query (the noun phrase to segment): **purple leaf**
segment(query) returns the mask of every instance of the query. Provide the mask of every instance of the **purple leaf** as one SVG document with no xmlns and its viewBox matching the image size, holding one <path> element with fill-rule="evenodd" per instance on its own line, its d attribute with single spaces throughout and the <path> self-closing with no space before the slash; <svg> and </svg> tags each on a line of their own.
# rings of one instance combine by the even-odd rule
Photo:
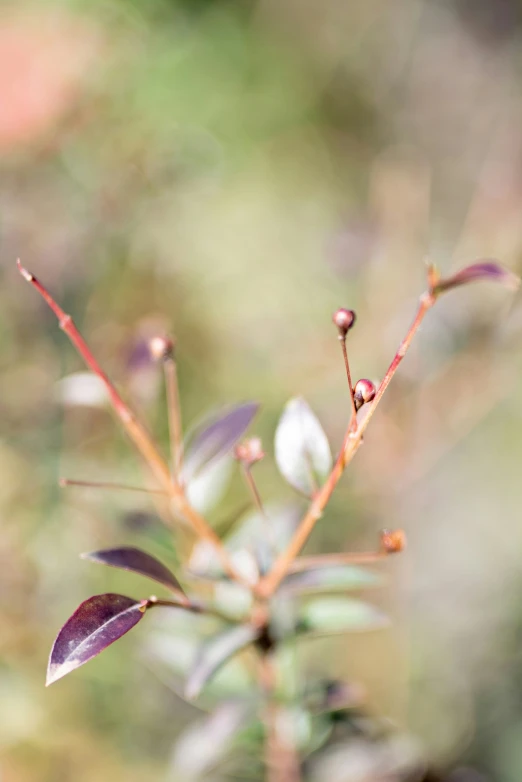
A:
<svg viewBox="0 0 522 782">
<path fill-rule="evenodd" d="M 475 281 L 486 280 L 498 282 L 510 288 L 514 289 L 518 288 L 520 280 L 517 275 L 493 260 L 481 260 L 465 268 L 448 278 L 444 279 L 440 279 L 433 285 L 433 292 L 435 295 L 465 284 Z"/>
<path fill-rule="evenodd" d="M 137 601 L 122 595 L 108 593 L 91 597 L 81 604 L 60 630 L 52 648 L 47 672 L 46 687 L 90 660 L 126 633 L 142 619 L 147 606 L 147 601 Z"/>
<path fill-rule="evenodd" d="M 193 435 L 185 452 L 185 463 L 183 474 L 185 482 L 190 481 L 205 466 L 229 452 L 245 433 L 259 407 L 258 403 L 246 403 L 229 409 L 200 428 Z"/>
<path fill-rule="evenodd" d="M 203 648 L 190 673 L 185 688 L 186 697 L 191 700 L 197 697 L 205 685 L 224 664 L 237 653 L 256 640 L 259 635 L 259 629 L 251 625 L 237 625 L 220 633 L 212 638 Z"/>
<path fill-rule="evenodd" d="M 175 592 L 185 594 L 181 586 L 173 574 L 159 561 L 149 554 L 135 547 L 119 547 L 121 548 L 108 549 L 82 554 L 81 558 L 87 560 L 140 574 L 158 582 Z"/>
</svg>

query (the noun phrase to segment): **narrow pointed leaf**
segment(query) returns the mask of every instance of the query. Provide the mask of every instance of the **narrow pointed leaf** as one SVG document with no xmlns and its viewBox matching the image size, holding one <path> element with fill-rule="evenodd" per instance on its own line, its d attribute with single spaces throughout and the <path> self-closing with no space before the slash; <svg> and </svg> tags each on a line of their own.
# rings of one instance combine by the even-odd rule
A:
<svg viewBox="0 0 522 782">
<path fill-rule="evenodd" d="M 207 422 L 195 432 L 185 450 L 185 461 L 183 473 L 183 477 L 186 483 L 198 474 L 202 468 L 229 452 L 245 433 L 259 408 L 258 403 L 246 403 L 230 408 Z"/>
<path fill-rule="evenodd" d="M 89 661 L 125 634 L 141 620 L 146 609 L 146 601 L 137 601 L 122 595 L 109 593 L 91 597 L 82 603 L 61 629 L 54 643 L 49 660 L 46 684 L 47 686 Z"/>
<path fill-rule="evenodd" d="M 382 576 L 374 571 L 353 565 L 333 565 L 321 567 L 313 567 L 308 570 L 289 574 L 281 585 L 281 589 L 297 593 L 301 593 L 317 591 L 332 591 L 364 589 L 378 586 L 382 584 Z"/>
<path fill-rule="evenodd" d="M 259 634 L 259 630 L 251 625 L 240 625 L 226 630 L 212 638 L 202 649 L 189 675 L 185 689 L 186 697 L 192 699 L 197 698 L 204 686 L 225 663 L 232 657 L 247 646 L 255 641 Z"/>
<path fill-rule="evenodd" d="M 277 428 L 275 438 L 275 458 L 280 471 L 287 481 L 299 491 L 307 495 L 311 495 L 317 483 L 321 484 L 327 476 L 332 466 L 332 457 L 330 447 L 326 436 L 317 418 L 305 401 L 300 398 L 294 398 L 288 402 L 282 415 Z"/>
<path fill-rule="evenodd" d="M 147 577 L 162 584 L 174 592 L 185 594 L 177 579 L 161 562 L 151 555 L 135 547 L 120 547 L 81 554 L 81 558 L 87 560 L 136 573 Z"/>
<path fill-rule="evenodd" d="M 493 260 L 486 259 L 477 262 L 465 268 L 448 278 L 444 279 L 439 279 L 433 287 L 433 293 L 436 295 L 468 283 L 481 280 L 498 282 L 511 289 L 516 289 L 519 285 L 520 281 L 517 275 Z"/>
<path fill-rule="evenodd" d="M 370 631 L 385 627 L 390 623 L 388 617 L 375 607 L 365 602 L 349 598 L 336 597 L 314 599 L 301 609 L 298 626 L 301 633 L 308 633 L 327 634 Z"/>
</svg>

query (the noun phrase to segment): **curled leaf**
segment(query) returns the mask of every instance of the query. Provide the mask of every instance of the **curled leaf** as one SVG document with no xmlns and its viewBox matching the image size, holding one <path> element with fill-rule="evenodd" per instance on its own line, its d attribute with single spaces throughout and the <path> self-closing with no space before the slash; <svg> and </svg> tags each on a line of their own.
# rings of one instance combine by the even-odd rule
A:
<svg viewBox="0 0 522 782">
<path fill-rule="evenodd" d="M 232 657 L 247 646 L 255 641 L 259 634 L 259 629 L 250 625 L 238 625 L 224 631 L 215 636 L 204 646 L 193 667 L 189 674 L 185 689 L 187 699 L 196 699 L 205 685 L 224 664 Z"/>
<path fill-rule="evenodd" d="M 509 270 L 494 260 L 486 259 L 477 262 L 461 270 L 451 277 L 439 279 L 432 285 L 432 293 L 436 295 L 468 283 L 481 280 L 498 282 L 511 289 L 517 289 L 519 285 L 520 281 L 519 277 Z"/>
<path fill-rule="evenodd" d="M 109 593 L 91 597 L 82 603 L 61 629 L 54 643 L 49 660 L 46 683 L 47 686 L 89 661 L 125 634 L 141 620 L 146 609 L 146 601 L 137 601 L 122 595 Z"/>
<path fill-rule="evenodd" d="M 311 601 L 301 610 L 299 621 L 299 632 L 304 633 L 329 634 L 352 632 L 364 632 L 382 628 L 389 624 L 388 617 L 375 607 L 365 602 L 349 598 L 337 597 L 318 598 Z"/>
<path fill-rule="evenodd" d="M 275 436 L 275 456 L 277 464 L 281 473 L 290 484 L 299 491 L 309 496 L 313 493 L 318 483 L 322 483 L 328 475 L 332 465 L 332 457 L 330 447 L 326 436 L 318 420 L 306 402 L 301 398 L 294 398 L 288 402 L 280 419 Z"/>
<path fill-rule="evenodd" d="M 136 573 L 147 577 L 162 584 L 173 591 L 184 594 L 182 587 L 173 574 L 161 562 L 151 555 L 135 547 L 120 547 L 81 554 L 81 558 L 87 560 Z"/>
<path fill-rule="evenodd" d="M 194 433 L 185 451 L 185 461 L 183 471 L 183 479 L 185 483 L 196 477 L 202 468 L 229 452 L 233 447 L 243 436 L 259 408 L 258 403 L 246 403 L 230 408 L 216 417 L 207 422 Z"/>
</svg>

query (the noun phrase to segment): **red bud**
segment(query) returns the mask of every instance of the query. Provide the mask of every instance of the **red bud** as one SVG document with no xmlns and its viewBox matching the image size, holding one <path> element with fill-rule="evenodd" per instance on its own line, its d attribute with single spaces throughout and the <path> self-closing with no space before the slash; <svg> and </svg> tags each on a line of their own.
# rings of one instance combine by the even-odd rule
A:
<svg viewBox="0 0 522 782">
<path fill-rule="evenodd" d="M 354 388 L 354 397 L 356 409 L 358 410 L 365 404 L 370 402 L 374 399 L 376 392 L 376 388 L 373 382 L 367 379 L 360 379 L 356 384 Z"/>
</svg>

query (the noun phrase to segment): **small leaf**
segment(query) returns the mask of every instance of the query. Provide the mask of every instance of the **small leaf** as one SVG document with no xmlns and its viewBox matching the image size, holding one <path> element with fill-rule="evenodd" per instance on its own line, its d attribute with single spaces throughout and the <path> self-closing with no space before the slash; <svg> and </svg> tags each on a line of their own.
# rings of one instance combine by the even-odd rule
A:
<svg viewBox="0 0 522 782">
<path fill-rule="evenodd" d="M 371 588 L 382 584 L 382 576 L 374 571 L 353 565 L 334 565 L 322 567 L 314 567 L 307 570 L 290 574 L 282 583 L 281 589 L 299 593 L 313 591 L 327 591 Z"/>
<path fill-rule="evenodd" d="M 454 288 L 468 283 L 481 280 L 498 282 L 509 288 L 514 289 L 518 288 L 520 281 L 517 275 L 493 260 L 482 260 L 471 265 L 465 268 L 448 278 L 437 280 L 436 284 L 432 287 L 433 294 L 437 295 Z"/>
<path fill-rule="evenodd" d="M 108 593 L 91 597 L 82 603 L 61 629 L 54 643 L 48 665 L 46 685 L 47 686 L 89 661 L 125 634 L 141 620 L 146 609 L 146 601 L 137 601 L 122 595 Z"/>
<path fill-rule="evenodd" d="M 371 631 L 389 625 L 389 620 L 380 610 L 365 602 L 349 598 L 331 597 L 333 598 L 318 598 L 310 602 L 301 610 L 299 620 L 299 632 L 324 634 Z"/>
<path fill-rule="evenodd" d="M 110 399 L 105 384 L 98 376 L 91 372 L 75 372 L 61 379 L 56 385 L 55 395 L 58 401 L 69 406 L 107 407 L 110 403 Z"/>
<path fill-rule="evenodd" d="M 177 579 L 161 562 L 151 555 L 135 547 L 121 547 L 81 554 L 81 558 L 87 560 L 140 574 L 164 585 L 175 592 L 185 594 Z"/>
<path fill-rule="evenodd" d="M 219 669 L 223 665 L 233 656 L 250 644 L 254 642 L 259 634 L 259 629 L 249 625 L 240 625 L 224 631 L 213 637 L 202 649 L 189 675 L 185 689 L 186 697 L 192 700 L 198 696 L 205 685 Z"/>
<path fill-rule="evenodd" d="M 217 460 L 205 466 L 190 480 L 186 486 L 186 496 L 191 506 L 201 514 L 206 514 L 219 504 L 225 493 L 231 477 L 234 464 L 232 456 L 228 455 L 225 457 Z"/>
<path fill-rule="evenodd" d="M 180 686 L 180 677 L 185 680 L 198 658 L 203 641 L 202 632 L 208 637 L 209 631 L 216 633 L 216 621 L 209 617 L 181 612 L 169 612 L 157 620 L 145 637 L 142 647 L 145 659 L 162 680 L 170 684 L 178 695 L 184 697 L 184 684 Z M 251 692 L 254 684 L 252 675 L 240 657 L 233 657 L 219 670 L 205 689 L 205 698 L 222 702 L 223 698 L 242 697 Z"/>
<path fill-rule="evenodd" d="M 275 458 L 280 471 L 287 481 L 299 491 L 309 495 L 313 493 L 317 482 L 322 483 L 327 476 L 332 466 L 332 458 L 329 443 L 320 423 L 305 401 L 299 397 L 288 402 L 279 422 L 275 437 Z"/>
<path fill-rule="evenodd" d="M 183 472 L 183 478 L 185 483 L 195 477 L 203 467 L 229 452 L 238 441 L 243 436 L 259 408 L 258 403 L 246 403 L 231 408 L 208 421 L 194 433 L 185 451 L 185 462 Z"/>
</svg>

